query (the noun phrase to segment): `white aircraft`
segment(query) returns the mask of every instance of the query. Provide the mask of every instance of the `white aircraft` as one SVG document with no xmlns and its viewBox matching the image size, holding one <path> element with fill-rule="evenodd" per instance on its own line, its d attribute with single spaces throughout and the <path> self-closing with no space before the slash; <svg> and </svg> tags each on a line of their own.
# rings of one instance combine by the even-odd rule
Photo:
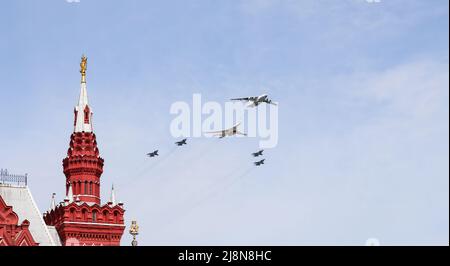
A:
<svg viewBox="0 0 450 266">
<path fill-rule="evenodd" d="M 247 108 L 248 107 L 253 107 L 257 106 L 261 103 L 265 103 L 270 104 L 277 105 L 276 103 L 272 102 L 273 101 L 269 99 L 267 94 L 263 94 L 263 95 L 258 96 L 239 98 L 234 98 L 229 100 L 236 101 L 244 101 L 248 102 Z"/>
<path fill-rule="evenodd" d="M 238 131 L 237 127 L 241 124 L 239 123 L 237 123 L 237 124 L 230 128 L 224 130 L 218 131 L 204 132 L 206 133 L 210 133 L 215 135 L 221 138 L 228 136 L 239 135 L 237 134 L 247 136 L 247 134 L 242 132 Z"/>
</svg>

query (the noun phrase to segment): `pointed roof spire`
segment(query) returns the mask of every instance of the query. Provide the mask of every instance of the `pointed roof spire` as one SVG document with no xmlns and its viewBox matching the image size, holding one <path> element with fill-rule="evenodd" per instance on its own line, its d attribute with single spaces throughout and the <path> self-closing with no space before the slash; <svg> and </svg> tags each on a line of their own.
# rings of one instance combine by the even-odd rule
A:
<svg viewBox="0 0 450 266">
<path fill-rule="evenodd" d="M 116 205 L 115 193 L 114 189 L 114 185 L 112 184 L 110 199 L 110 201 L 109 201 L 113 206 Z"/>
<path fill-rule="evenodd" d="M 81 60 L 80 67 L 81 79 L 80 94 L 78 103 L 75 107 L 75 121 L 74 132 L 92 132 L 92 112 L 89 106 L 88 99 L 86 84 L 87 57 L 83 53 Z"/>
<path fill-rule="evenodd" d="M 52 193 L 52 197 L 50 209 L 51 210 L 55 209 L 56 207 L 55 197 L 56 193 Z"/>
<path fill-rule="evenodd" d="M 69 186 L 67 196 L 69 200 L 69 204 L 71 202 L 73 202 L 73 192 L 71 184 L 69 184 Z"/>
</svg>

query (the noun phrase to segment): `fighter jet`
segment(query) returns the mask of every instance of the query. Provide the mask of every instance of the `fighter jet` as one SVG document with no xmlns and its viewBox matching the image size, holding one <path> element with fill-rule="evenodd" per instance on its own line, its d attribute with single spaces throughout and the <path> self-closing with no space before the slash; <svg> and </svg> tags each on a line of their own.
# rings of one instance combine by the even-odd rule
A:
<svg viewBox="0 0 450 266">
<path fill-rule="evenodd" d="M 186 145 L 187 144 L 186 141 L 187 139 L 186 138 L 180 141 L 174 143 L 179 146 Z"/>
<path fill-rule="evenodd" d="M 253 107 L 257 106 L 261 103 L 265 103 L 274 105 L 278 105 L 269 99 L 267 94 L 265 94 L 258 96 L 247 97 L 239 98 L 234 98 L 229 100 L 236 101 L 243 101 L 248 102 L 247 107 Z"/>
<path fill-rule="evenodd" d="M 204 132 L 207 133 L 213 134 L 221 138 L 225 138 L 223 137 L 229 136 L 238 135 L 236 134 L 247 136 L 247 134 L 245 133 L 240 132 L 237 128 L 240 124 L 241 123 L 237 123 L 237 124 L 230 128 L 224 130 L 218 131 Z"/>
<path fill-rule="evenodd" d="M 260 150 L 257 152 L 251 154 L 255 157 L 261 156 L 264 150 Z"/>
<path fill-rule="evenodd" d="M 150 153 L 147 153 L 147 156 L 152 157 L 159 156 L 158 151 L 159 150 L 156 150 Z"/>
<path fill-rule="evenodd" d="M 261 166 L 260 165 L 264 164 L 265 159 L 263 159 L 261 160 L 253 163 L 257 166 Z"/>
</svg>

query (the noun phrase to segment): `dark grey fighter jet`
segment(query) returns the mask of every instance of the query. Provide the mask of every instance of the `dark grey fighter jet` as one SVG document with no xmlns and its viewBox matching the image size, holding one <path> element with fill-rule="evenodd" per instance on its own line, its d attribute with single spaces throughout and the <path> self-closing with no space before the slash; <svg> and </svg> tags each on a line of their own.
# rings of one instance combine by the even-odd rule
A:
<svg viewBox="0 0 450 266">
<path fill-rule="evenodd" d="M 260 165 L 264 164 L 265 159 L 263 159 L 261 160 L 253 163 L 257 166 L 261 166 Z"/>
<path fill-rule="evenodd" d="M 147 153 L 147 156 L 152 157 L 159 156 L 158 151 L 159 150 L 156 150 L 150 153 Z"/>
<path fill-rule="evenodd" d="M 174 143 L 179 146 L 186 145 L 187 144 L 186 141 L 188 139 L 184 139 L 182 140 Z"/>
<path fill-rule="evenodd" d="M 264 150 L 260 150 L 257 152 L 251 154 L 255 157 L 261 156 Z"/>
</svg>

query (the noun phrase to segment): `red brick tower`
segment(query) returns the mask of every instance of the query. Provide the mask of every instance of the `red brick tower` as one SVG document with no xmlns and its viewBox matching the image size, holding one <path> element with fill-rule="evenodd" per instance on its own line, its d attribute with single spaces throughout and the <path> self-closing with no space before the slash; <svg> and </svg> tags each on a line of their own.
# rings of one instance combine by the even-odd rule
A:
<svg viewBox="0 0 450 266">
<path fill-rule="evenodd" d="M 66 177 L 66 196 L 63 202 L 58 205 L 52 203 L 52 208 L 43 216 L 46 224 L 55 226 L 63 245 L 120 245 L 120 240 L 125 227 L 123 216 L 125 211 L 122 203 L 115 203 L 114 189 L 112 188 L 110 202 L 101 206 L 100 193 L 100 178 L 103 172 L 104 161 L 100 156 L 95 135 L 93 131 L 92 117 L 93 113 L 88 103 L 86 84 L 86 74 L 87 58 L 83 55 L 81 63 L 81 90 L 79 100 L 74 111 L 74 131 L 71 136 L 67 157 L 63 159 L 63 171 Z"/>
</svg>

